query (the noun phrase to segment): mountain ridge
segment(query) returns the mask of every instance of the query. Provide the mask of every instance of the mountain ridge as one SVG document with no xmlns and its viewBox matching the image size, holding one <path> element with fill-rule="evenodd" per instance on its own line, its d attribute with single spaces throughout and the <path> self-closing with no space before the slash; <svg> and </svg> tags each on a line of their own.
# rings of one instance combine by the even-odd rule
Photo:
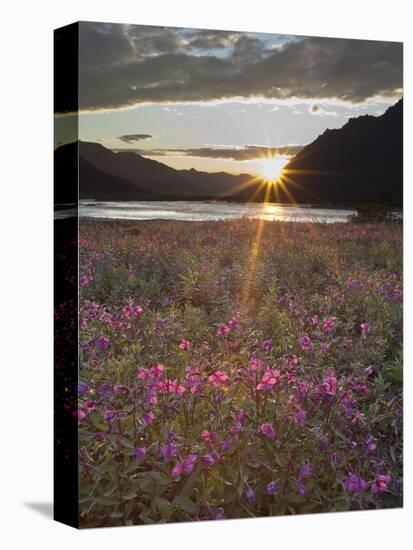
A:
<svg viewBox="0 0 413 550">
<path fill-rule="evenodd" d="M 303 148 L 284 168 L 285 175 L 294 182 L 298 199 L 313 201 L 318 197 L 328 197 L 333 201 L 360 201 L 401 203 L 403 194 L 403 98 L 389 108 L 380 116 L 365 115 L 351 119 L 340 129 L 327 129 L 311 143 Z"/>
<path fill-rule="evenodd" d="M 379 116 L 365 115 L 349 119 L 340 129 L 327 129 L 289 161 L 283 171 L 286 192 L 280 184 L 276 192 L 278 202 L 291 202 L 292 197 L 296 203 L 338 204 L 364 202 L 401 204 L 403 195 L 403 98 Z M 93 198 L 97 200 L 217 200 L 248 201 L 253 196 L 256 203 L 266 199 L 266 189 L 249 174 L 236 175 L 223 172 L 204 172 L 194 169 L 178 170 L 133 152 L 114 152 L 99 143 L 80 141 L 62 145 L 55 150 L 55 170 L 57 185 L 57 202 L 69 202 L 66 191 L 77 176 L 73 170 L 79 156 L 79 198 Z"/>
</svg>

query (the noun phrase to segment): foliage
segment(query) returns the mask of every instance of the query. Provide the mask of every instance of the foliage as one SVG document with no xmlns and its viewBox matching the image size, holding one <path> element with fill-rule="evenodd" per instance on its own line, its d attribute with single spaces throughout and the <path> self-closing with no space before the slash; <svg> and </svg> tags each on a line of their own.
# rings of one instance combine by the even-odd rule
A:
<svg viewBox="0 0 413 550">
<path fill-rule="evenodd" d="M 243 220 L 221 222 L 82 222 L 80 228 L 80 376 L 78 409 L 70 412 L 79 421 L 80 487 L 81 526 L 119 525 L 394 507 L 402 505 L 402 356 L 401 226 L 398 222 L 329 225 Z"/>
</svg>

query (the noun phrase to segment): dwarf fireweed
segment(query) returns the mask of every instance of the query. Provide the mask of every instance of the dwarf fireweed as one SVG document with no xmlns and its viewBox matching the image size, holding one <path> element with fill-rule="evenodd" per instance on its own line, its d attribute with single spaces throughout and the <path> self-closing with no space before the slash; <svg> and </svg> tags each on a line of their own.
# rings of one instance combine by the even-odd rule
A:
<svg viewBox="0 0 413 550">
<path fill-rule="evenodd" d="M 329 224 L 266 222 L 253 263 L 251 257 L 259 222 L 248 219 L 216 222 L 126 221 L 80 223 L 80 371 L 77 402 L 66 408 L 71 421 L 79 423 L 80 517 L 81 526 L 118 525 L 397 507 L 402 504 L 402 327 L 401 226 L 398 222 Z"/>
</svg>

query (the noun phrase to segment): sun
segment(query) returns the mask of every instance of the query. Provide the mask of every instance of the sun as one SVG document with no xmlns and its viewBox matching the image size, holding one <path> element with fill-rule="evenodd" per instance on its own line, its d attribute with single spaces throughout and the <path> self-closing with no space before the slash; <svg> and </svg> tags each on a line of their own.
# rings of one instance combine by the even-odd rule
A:
<svg viewBox="0 0 413 550">
<path fill-rule="evenodd" d="M 262 158 L 257 161 L 257 170 L 262 179 L 270 183 L 275 183 L 280 177 L 282 173 L 283 167 L 287 164 L 288 160 L 284 157 L 278 156 L 273 157 L 268 157 Z"/>
</svg>

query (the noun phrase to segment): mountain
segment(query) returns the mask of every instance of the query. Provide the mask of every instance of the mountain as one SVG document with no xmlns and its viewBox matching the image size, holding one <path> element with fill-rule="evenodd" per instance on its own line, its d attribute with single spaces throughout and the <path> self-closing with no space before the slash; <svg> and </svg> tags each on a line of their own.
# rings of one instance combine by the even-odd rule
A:
<svg viewBox="0 0 413 550">
<path fill-rule="evenodd" d="M 390 203 L 401 204 L 403 193 L 403 101 L 401 100 L 379 117 L 367 115 L 350 119 L 341 129 L 327 130 L 314 141 L 302 149 L 284 168 L 286 193 L 280 185 L 277 189 L 280 202 L 291 202 L 291 196 L 297 203 L 314 203 L 333 204 L 361 202 Z M 143 157 L 133 152 L 114 152 L 97 143 L 79 141 L 61 146 L 55 150 L 55 202 L 72 202 L 76 200 L 69 191 L 77 177 L 77 156 L 79 156 L 79 198 L 92 198 L 103 200 L 198 200 L 210 198 L 243 201 L 254 200 L 258 202 L 265 200 L 266 189 L 256 180 L 251 184 L 252 176 L 247 174 L 235 175 L 223 172 L 211 173 L 191 170 L 177 170 L 154 160 Z"/>
<path fill-rule="evenodd" d="M 252 178 L 249 174 L 234 175 L 223 172 L 215 173 L 201 172 L 193 169 L 187 170 L 177 170 L 154 160 L 148 159 L 132 152 L 114 152 L 99 144 L 88 142 L 79 141 L 79 155 L 99 170 L 114 177 L 125 180 L 142 189 L 158 195 L 165 199 L 203 198 L 216 197 L 231 194 L 242 184 Z M 83 179 L 81 174 L 80 179 L 80 187 L 83 187 Z M 113 190 L 114 195 L 119 195 L 115 186 Z"/>
<path fill-rule="evenodd" d="M 57 148 L 55 151 L 55 160 L 54 164 L 55 178 L 55 203 L 72 203 L 76 201 L 76 190 L 73 185 L 73 181 L 76 181 L 79 172 L 79 198 L 83 199 L 88 198 L 94 198 L 98 200 L 148 200 L 161 198 L 153 192 L 143 189 L 128 181 L 102 171 L 97 168 L 81 156 L 78 157 L 78 142 L 67 144 Z M 80 160 L 77 166 L 77 156 Z"/>
<path fill-rule="evenodd" d="M 79 186 L 79 198 L 94 198 L 98 200 L 112 200 L 116 193 L 117 200 L 148 200 L 160 198 L 159 196 L 128 181 L 104 172 L 95 167 L 83 157 L 79 157 L 79 179 L 81 183 Z"/>
<path fill-rule="evenodd" d="M 401 99 L 382 115 L 377 117 L 368 115 L 352 118 L 341 129 L 327 130 L 314 141 L 302 149 L 284 168 L 284 172 L 287 177 L 286 183 L 297 202 L 356 202 L 360 201 L 401 203 L 403 195 L 403 100 Z"/>
</svg>

